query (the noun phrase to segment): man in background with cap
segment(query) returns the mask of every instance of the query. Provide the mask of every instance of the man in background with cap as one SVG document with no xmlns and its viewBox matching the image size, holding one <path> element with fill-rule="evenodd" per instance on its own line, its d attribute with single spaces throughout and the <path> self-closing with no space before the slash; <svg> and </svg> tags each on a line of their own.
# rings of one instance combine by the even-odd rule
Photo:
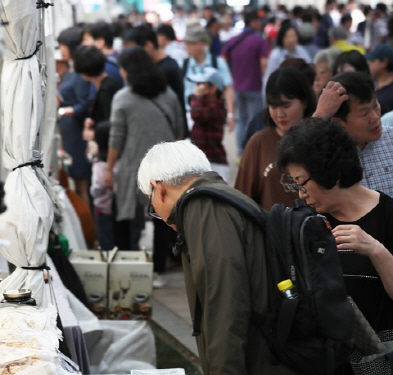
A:
<svg viewBox="0 0 393 375">
<path fill-rule="evenodd" d="M 393 47 L 381 44 L 376 46 L 374 50 L 365 56 L 368 61 L 371 76 L 375 79 L 376 87 L 376 96 L 381 107 L 381 115 L 393 110 Z"/>
<path fill-rule="evenodd" d="M 191 24 L 187 27 L 186 34 L 183 40 L 189 57 L 183 62 L 183 72 L 185 92 L 185 103 L 188 116 L 189 127 L 192 128 L 192 124 L 193 122 L 190 115 L 190 110 L 189 97 L 194 93 L 195 83 L 189 80 L 187 76 L 202 73 L 206 67 L 212 67 L 217 69 L 222 76 L 225 88 L 224 91 L 224 95 L 227 113 L 226 123 L 231 131 L 234 127 L 233 111 L 234 113 L 234 96 L 232 84 L 233 84 L 231 74 L 227 64 L 223 58 L 214 56 L 208 52 L 207 48 L 209 41 L 209 36 L 205 28 L 204 28 L 198 23 L 194 24 Z"/>
<path fill-rule="evenodd" d="M 244 15 L 245 28 L 242 33 L 234 37 L 227 42 L 223 51 L 222 55 L 226 60 L 231 70 L 233 77 L 236 102 L 239 113 L 239 117 L 236 126 L 237 146 L 239 155 L 243 154 L 243 146 L 245 139 L 246 128 L 248 124 L 262 109 L 262 78 L 266 67 L 269 50 L 268 41 L 257 34 L 261 28 L 261 21 L 257 11 L 250 11 Z"/>
</svg>

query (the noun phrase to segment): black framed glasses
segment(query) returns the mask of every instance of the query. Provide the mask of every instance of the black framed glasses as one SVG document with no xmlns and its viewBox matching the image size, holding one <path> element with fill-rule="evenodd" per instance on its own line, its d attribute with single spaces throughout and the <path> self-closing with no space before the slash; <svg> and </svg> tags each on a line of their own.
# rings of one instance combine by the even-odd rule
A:
<svg viewBox="0 0 393 375">
<path fill-rule="evenodd" d="M 300 184 L 296 183 L 293 179 L 290 181 L 288 185 L 296 192 L 302 192 L 303 194 L 307 193 L 307 188 L 306 190 L 305 185 L 313 178 L 311 177 L 310 177 L 304 181 L 304 182 Z"/>
<path fill-rule="evenodd" d="M 147 210 L 147 214 L 151 217 L 153 218 L 162 220 L 162 218 L 156 213 L 154 208 L 152 204 L 152 200 L 154 189 L 154 187 L 152 187 L 152 190 L 150 195 L 149 202 Z"/>
</svg>

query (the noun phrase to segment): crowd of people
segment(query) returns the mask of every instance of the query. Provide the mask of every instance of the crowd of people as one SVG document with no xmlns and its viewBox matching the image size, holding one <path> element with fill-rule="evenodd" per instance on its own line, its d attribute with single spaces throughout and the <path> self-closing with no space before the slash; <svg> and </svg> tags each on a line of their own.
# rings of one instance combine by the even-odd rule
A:
<svg viewBox="0 0 393 375">
<path fill-rule="evenodd" d="M 73 158 L 69 173 L 74 180 L 77 192 L 88 207 L 92 207 L 96 221 L 100 246 L 107 249 L 117 246 L 124 249 L 136 248 L 144 225 L 144 199 L 138 193 L 135 176 L 138 164 L 147 149 L 157 142 L 188 138 L 206 153 L 213 169 L 229 182 L 228 158 L 222 142 L 225 127 L 236 132 L 237 161 L 239 168 L 235 186 L 267 209 L 277 202 L 290 204 L 294 195 L 275 164 L 277 145 L 284 134 L 299 121 L 312 115 L 324 87 L 338 73 L 355 71 L 363 72 L 373 80 L 376 97 L 388 127 L 393 107 L 393 48 L 390 44 L 393 36 L 392 22 L 387 7 L 379 3 L 374 9 L 350 1 L 344 5 L 327 0 L 325 13 L 321 15 L 316 9 L 297 6 L 289 12 L 284 5 L 273 11 L 267 7 L 257 10 L 246 9 L 242 15 L 233 14 L 227 6 L 216 10 L 205 6 L 201 15 L 193 8 L 188 12 L 177 6 L 172 22 L 160 23 L 158 17 L 121 17 L 111 24 L 103 21 L 75 26 L 62 31 L 58 37 L 57 69 L 59 80 L 59 97 L 58 123 L 65 151 Z M 176 238 L 161 221 L 154 220 L 156 272 L 164 273 L 166 257 Z"/>
<path fill-rule="evenodd" d="M 200 15 L 197 8 L 186 10 L 177 6 L 172 21 L 162 23 L 157 16 L 130 18 L 123 16 L 112 24 L 101 22 L 80 25 L 63 30 L 58 37 L 59 50 L 56 56 L 58 79 L 58 123 L 65 151 L 73 158 L 69 174 L 74 180 L 77 193 L 94 214 L 100 248 L 138 249 L 149 199 L 149 210 L 154 226 L 154 287 L 163 287 L 166 261 L 176 240 L 176 234 L 167 224 L 175 225 L 173 208 L 182 193 L 190 186 L 218 184 L 225 191 L 229 182 L 228 158 L 223 142 L 225 129 L 235 131 L 238 171 L 234 187 L 241 198 L 268 210 L 276 203 L 291 205 L 298 196 L 318 212 L 326 215 L 331 223 L 342 261 L 347 290 L 376 331 L 393 328 L 393 271 L 393 239 L 390 228 L 393 216 L 393 17 L 386 5 L 379 3 L 374 7 L 357 4 L 355 0 L 342 4 L 327 0 L 324 14 L 320 14 L 316 9 L 297 6 L 289 12 L 283 4 L 274 10 L 266 7 L 257 10 L 247 9 L 240 15 L 233 14 L 228 7 L 205 7 Z M 239 240 L 234 233 L 247 232 L 252 243 L 260 244 L 261 239 L 255 228 L 235 215 L 230 208 L 228 213 L 210 204 L 194 207 L 194 214 L 187 218 L 190 239 L 200 251 L 186 273 L 189 299 L 198 277 L 202 283 L 221 283 L 224 279 L 233 287 L 247 279 L 251 291 L 258 280 L 252 280 L 253 267 L 262 260 L 248 248 L 245 262 L 233 278 L 224 271 L 210 281 L 205 262 L 214 260 L 229 269 L 234 265 L 225 263 L 218 248 L 227 250 Z M 236 345 L 225 351 L 233 339 L 222 338 L 202 337 L 200 352 L 206 373 L 261 373 L 254 369 L 265 366 L 264 357 L 235 359 L 230 357 Z M 265 301 L 259 300 L 255 308 L 252 298 L 241 302 L 245 308 L 230 308 L 234 319 L 253 310 L 265 310 Z M 223 355 L 209 360 L 209 339 L 218 341 Z M 255 341 L 246 331 L 241 332 L 241 353 Z M 215 326 L 218 313 L 212 312 L 206 324 Z M 352 374 L 350 368 L 345 366 L 336 374 Z M 202 288 L 207 304 L 214 287 L 208 292 Z M 198 237 L 200 225 L 207 233 Z M 276 367 L 276 373 L 290 374 Z"/>
</svg>

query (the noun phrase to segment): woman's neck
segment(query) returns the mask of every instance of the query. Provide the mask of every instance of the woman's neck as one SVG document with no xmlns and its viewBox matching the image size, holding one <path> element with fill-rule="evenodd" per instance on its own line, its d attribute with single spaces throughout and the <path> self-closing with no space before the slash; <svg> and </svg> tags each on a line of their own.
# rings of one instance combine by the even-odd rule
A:
<svg viewBox="0 0 393 375">
<path fill-rule="evenodd" d="M 342 188 L 338 189 L 336 203 L 332 210 L 328 213 L 339 221 L 348 222 L 353 222 L 358 220 L 371 211 L 379 202 L 380 195 L 377 191 L 371 190 L 363 186 L 359 182 L 350 188 Z"/>
</svg>

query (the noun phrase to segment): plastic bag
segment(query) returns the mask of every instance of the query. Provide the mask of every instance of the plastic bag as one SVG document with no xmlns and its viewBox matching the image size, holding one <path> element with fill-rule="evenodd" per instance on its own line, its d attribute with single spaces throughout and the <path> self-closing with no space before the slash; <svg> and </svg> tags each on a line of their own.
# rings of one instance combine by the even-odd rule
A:
<svg viewBox="0 0 393 375">
<path fill-rule="evenodd" d="M 34 331 L 16 331 L 6 329 L 8 330 L 0 330 L 0 347 L 4 346 L 9 347 L 20 348 L 24 348 L 38 350 L 48 351 L 54 354 L 56 353 L 56 349 L 58 349 L 59 345 L 58 337 L 53 332 L 47 331 L 42 331 L 38 332 Z"/>
<path fill-rule="evenodd" d="M 36 331 L 49 331 L 56 335 L 60 340 L 61 336 L 61 331 L 56 327 L 57 312 L 54 306 L 50 305 L 46 308 L 37 307 L 28 305 L 24 305 L 2 304 L 0 311 L 0 330 L 4 329 L 20 331 L 27 331 L 31 330 Z"/>
</svg>

